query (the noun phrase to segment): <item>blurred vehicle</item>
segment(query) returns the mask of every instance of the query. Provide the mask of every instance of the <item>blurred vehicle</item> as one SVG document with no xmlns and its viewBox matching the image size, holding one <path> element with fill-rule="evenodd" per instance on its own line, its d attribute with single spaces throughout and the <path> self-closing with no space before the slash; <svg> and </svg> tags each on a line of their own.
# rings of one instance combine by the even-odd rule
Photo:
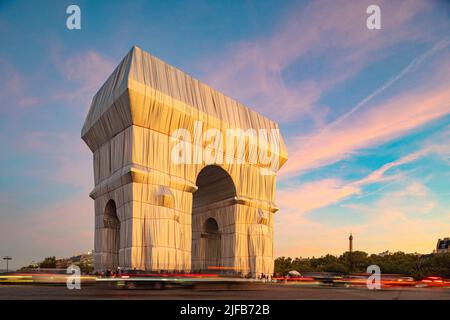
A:
<svg viewBox="0 0 450 320">
<path fill-rule="evenodd" d="M 27 274 L 15 273 L 2 273 L 4 274 L 0 274 L 0 284 L 16 284 L 31 283 L 33 282 L 32 278 L 32 275 Z"/>
<path fill-rule="evenodd" d="M 437 276 L 430 276 L 423 278 L 418 285 L 418 286 L 425 287 L 450 287 L 450 279 L 445 279 L 441 277 Z"/>
<path fill-rule="evenodd" d="M 381 277 L 381 286 L 386 288 L 391 287 L 411 287 L 416 285 L 417 281 L 412 277 L 399 274 L 382 274 Z"/>
<path fill-rule="evenodd" d="M 286 276 L 278 275 L 275 276 L 271 279 L 278 283 L 295 284 L 328 284 L 326 285 L 333 284 L 336 280 L 342 279 L 342 275 L 337 273 L 329 272 L 309 272 L 301 274 L 296 271 L 294 272 L 289 272 Z"/>
<path fill-rule="evenodd" d="M 369 274 L 364 273 L 362 274 L 353 274 L 345 276 L 339 279 L 336 279 L 334 282 L 335 285 L 343 285 L 347 287 L 352 286 L 367 286 L 367 280 L 369 276 Z"/>
<path fill-rule="evenodd" d="M 319 281 L 318 281 L 311 277 L 297 276 L 276 276 L 272 278 L 273 281 L 277 283 L 294 284 L 319 284 Z"/>
<path fill-rule="evenodd" d="M 47 284 L 57 284 L 66 285 L 68 277 L 72 275 L 66 273 L 66 269 L 38 269 L 34 270 L 30 270 L 21 272 L 16 272 L 5 274 L 0 274 L 0 284 L 28 284 L 32 283 Z M 80 275 L 80 279 L 83 284 L 91 283 L 95 283 L 95 277 L 87 275 Z"/>
<path fill-rule="evenodd" d="M 187 287 L 192 288 L 202 286 L 209 286 L 209 288 L 224 287 L 246 283 L 254 282 L 254 279 L 248 279 L 234 276 L 234 277 L 227 276 L 219 272 L 192 273 L 182 272 L 177 273 L 171 272 L 152 272 L 137 270 L 129 270 L 116 273 L 112 273 L 108 277 L 106 273 L 96 279 L 97 283 L 100 284 L 111 285 L 118 288 L 129 289 L 143 288 L 150 289 L 159 289 L 183 287 Z"/>
<path fill-rule="evenodd" d="M 344 275 L 334 272 L 310 272 L 306 273 L 303 273 L 303 277 L 308 277 L 320 282 L 324 284 L 332 284 L 342 279 Z"/>
<path fill-rule="evenodd" d="M 413 277 L 397 274 L 381 274 L 380 279 L 381 288 L 400 287 L 411 287 L 416 285 L 418 281 L 415 281 Z M 334 282 L 335 284 L 349 286 L 360 286 L 364 287 L 367 286 L 367 281 L 370 275 L 366 273 L 359 274 L 352 274 L 336 280 Z"/>
</svg>

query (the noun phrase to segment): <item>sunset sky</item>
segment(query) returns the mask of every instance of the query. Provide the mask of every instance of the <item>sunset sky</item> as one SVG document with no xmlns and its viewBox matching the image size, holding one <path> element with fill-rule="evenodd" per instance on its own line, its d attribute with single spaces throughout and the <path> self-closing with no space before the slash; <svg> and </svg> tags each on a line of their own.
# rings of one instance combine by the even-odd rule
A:
<svg viewBox="0 0 450 320">
<path fill-rule="evenodd" d="M 92 97 L 130 48 L 136 45 L 278 122 L 287 144 L 290 159 L 279 173 L 275 230 L 275 256 L 319 256 L 327 253 L 340 254 L 347 249 L 349 232 L 354 234 L 354 249 L 376 254 L 385 250 L 428 253 L 434 249 L 437 239 L 450 236 L 450 4 L 446 1 L 241 1 L 99 1 L 6 1 L 0 1 L 0 208 L 0 256 L 13 256 L 12 267 L 19 267 L 50 255 L 62 257 L 93 249 L 94 221 L 93 201 L 88 195 L 93 187 L 92 154 L 79 135 Z M 366 9 L 372 3 L 381 7 L 382 30 L 368 30 Z M 66 9 L 72 3 L 81 7 L 81 30 L 68 30 Z"/>
</svg>

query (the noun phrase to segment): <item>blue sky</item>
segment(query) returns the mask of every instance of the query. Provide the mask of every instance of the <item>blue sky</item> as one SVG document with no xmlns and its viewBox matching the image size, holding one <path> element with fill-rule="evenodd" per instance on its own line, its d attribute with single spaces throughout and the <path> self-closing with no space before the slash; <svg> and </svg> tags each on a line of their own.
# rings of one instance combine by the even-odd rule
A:
<svg viewBox="0 0 450 320">
<path fill-rule="evenodd" d="M 48 255 L 65 256 L 93 248 L 93 201 L 87 196 L 93 185 L 91 154 L 80 138 L 80 130 L 92 97 L 132 45 L 138 46 L 278 122 L 287 143 L 290 158 L 279 174 L 277 202 L 281 209 L 276 215 L 275 255 L 318 256 L 327 253 L 338 254 L 346 250 L 348 232 L 353 232 L 356 249 L 377 253 L 383 251 L 432 252 L 438 237 L 450 236 L 450 31 L 449 4 L 444 1 L 296 1 L 140 1 L 65 1 L 7 1 L 0 2 L 0 148 L 0 254 L 13 256 L 13 266 L 20 266 Z M 366 29 L 366 7 L 376 3 L 381 7 L 382 30 Z M 66 29 L 66 7 L 74 3 L 80 6 L 82 30 Z"/>
</svg>

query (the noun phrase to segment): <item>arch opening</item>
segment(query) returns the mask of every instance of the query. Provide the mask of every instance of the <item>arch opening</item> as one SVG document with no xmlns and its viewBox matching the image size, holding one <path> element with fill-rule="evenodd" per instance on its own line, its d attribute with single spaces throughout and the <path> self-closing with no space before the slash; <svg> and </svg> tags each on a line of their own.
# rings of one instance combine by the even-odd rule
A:
<svg viewBox="0 0 450 320">
<path fill-rule="evenodd" d="M 220 204 L 229 199 L 233 199 L 236 195 L 236 189 L 233 181 L 230 175 L 221 167 L 214 165 L 210 165 L 202 169 L 198 175 L 196 182 L 198 189 L 193 195 L 192 226 L 192 269 L 200 271 L 205 271 L 223 266 L 224 249 L 222 230 L 227 212 L 225 208 L 227 204 Z"/>
<path fill-rule="evenodd" d="M 219 230 L 218 225 L 216 220 L 212 218 L 208 218 L 205 222 L 204 227 L 204 232 L 210 234 L 218 234 L 219 232 Z"/>
<path fill-rule="evenodd" d="M 113 200 L 109 200 L 106 204 L 103 219 L 103 223 L 106 230 L 106 236 L 107 234 L 106 243 L 106 250 L 110 255 L 110 260 L 105 264 L 112 270 L 119 267 L 119 261 L 120 239 L 120 221 L 117 214 L 117 210 L 115 202 Z"/>
<path fill-rule="evenodd" d="M 204 224 L 204 233 L 202 233 L 202 237 L 205 241 L 204 240 L 204 245 L 205 265 L 206 269 L 209 269 L 221 266 L 221 258 L 222 254 L 221 249 L 221 239 L 217 222 L 214 218 L 208 218 Z"/>
<path fill-rule="evenodd" d="M 234 183 L 230 175 L 225 170 L 218 166 L 214 165 L 209 165 L 202 169 L 198 175 L 196 182 L 198 189 L 193 196 L 193 209 L 211 204 L 234 197 L 236 195 L 236 191 Z"/>
</svg>

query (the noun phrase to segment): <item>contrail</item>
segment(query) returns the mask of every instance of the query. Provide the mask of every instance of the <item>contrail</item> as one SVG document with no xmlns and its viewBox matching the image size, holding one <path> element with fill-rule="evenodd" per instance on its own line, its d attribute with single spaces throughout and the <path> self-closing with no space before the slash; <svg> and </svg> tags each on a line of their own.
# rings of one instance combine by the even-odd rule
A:
<svg viewBox="0 0 450 320">
<path fill-rule="evenodd" d="M 368 96 L 361 101 L 354 107 L 348 112 L 337 119 L 323 129 L 321 133 L 326 130 L 338 124 L 347 118 L 362 107 L 376 96 L 385 90 L 423 62 L 423 61 L 436 52 L 446 47 L 450 44 L 450 39 L 443 39 L 437 43 L 423 54 L 421 56 L 417 57 L 411 62 L 399 73 L 373 92 Z"/>
</svg>

